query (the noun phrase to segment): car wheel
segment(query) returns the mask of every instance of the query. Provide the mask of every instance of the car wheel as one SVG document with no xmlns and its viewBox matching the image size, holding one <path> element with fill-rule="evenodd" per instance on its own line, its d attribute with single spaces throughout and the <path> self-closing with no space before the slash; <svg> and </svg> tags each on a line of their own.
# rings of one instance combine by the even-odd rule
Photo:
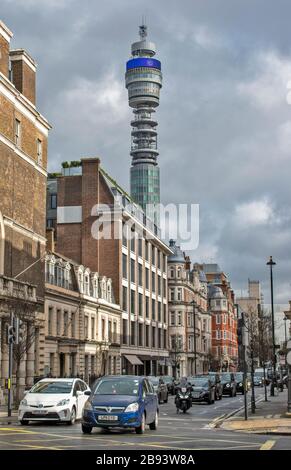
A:
<svg viewBox="0 0 291 470">
<path fill-rule="evenodd" d="M 158 412 L 156 412 L 155 416 L 155 420 L 151 423 L 149 425 L 150 430 L 157 430 L 158 426 Z"/>
<path fill-rule="evenodd" d="M 145 414 L 143 413 L 142 415 L 141 424 L 140 426 L 136 428 L 136 434 L 144 434 L 145 430 Z"/>
<path fill-rule="evenodd" d="M 82 432 L 85 434 L 90 434 L 92 431 L 92 427 L 88 426 L 82 424 Z"/>
<path fill-rule="evenodd" d="M 71 412 L 70 420 L 68 422 L 69 425 L 73 425 L 75 423 L 76 419 L 76 409 L 74 405 Z"/>
<path fill-rule="evenodd" d="M 29 423 L 29 421 L 27 420 L 20 420 L 20 424 L 23 425 L 28 425 Z"/>
</svg>

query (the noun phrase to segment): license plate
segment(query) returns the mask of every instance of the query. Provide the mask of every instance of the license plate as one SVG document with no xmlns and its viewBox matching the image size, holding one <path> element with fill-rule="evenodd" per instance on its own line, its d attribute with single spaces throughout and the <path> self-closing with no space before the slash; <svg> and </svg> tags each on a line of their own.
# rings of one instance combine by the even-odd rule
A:
<svg viewBox="0 0 291 470">
<path fill-rule="evenodd" d="M 199 393 L 194 393 L 193 396 L 195 398 L 199 398 L 200 393 L 199 395 Z"/>
<path fill-rule="evenodd" d="M 99 416 L 98 417 L 98 421 L 116 421 L 118 420 L 118 416 L 112 415 L 101 415 Z"/>
<path fill-rule="evenodd" d="M 47 411 L 45 410 L 35 410 L 31 412 L 36 415 L 40 415 L 47 414 Z"/>
</svg>

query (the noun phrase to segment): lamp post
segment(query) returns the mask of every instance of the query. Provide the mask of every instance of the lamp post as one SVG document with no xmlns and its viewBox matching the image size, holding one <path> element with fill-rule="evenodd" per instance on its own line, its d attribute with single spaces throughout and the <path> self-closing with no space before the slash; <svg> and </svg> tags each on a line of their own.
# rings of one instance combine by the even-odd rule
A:
<svg viewBox="0 0 291 470">
<path fill-rule="evenodd" d="M 197 372 L 196 357 L 196 303 L 194 299 L 191 303 L 193 307 L 193 320 L 194 338 L 194 374 L 196 377 Z"/>
<path fill-rule="evenodd" d="M 272 326 L 272 337 L 273 363 L 273 368 L 272 381 L 271 386 L 270 395 L 273 396 L 275 395 L 274 391 L 275 387 L 276 364 L 276 360 L 275 341 L 275 331 L 274 314 L 274 310 L 273 289 L 273 268 L 276 264 L 273 260 L 271 255 L 269 259 L 269 261 L 265 264 L 269 266 L 270 266 L 270 277 L 271 299 L 271 304 Z"/>
</svg>

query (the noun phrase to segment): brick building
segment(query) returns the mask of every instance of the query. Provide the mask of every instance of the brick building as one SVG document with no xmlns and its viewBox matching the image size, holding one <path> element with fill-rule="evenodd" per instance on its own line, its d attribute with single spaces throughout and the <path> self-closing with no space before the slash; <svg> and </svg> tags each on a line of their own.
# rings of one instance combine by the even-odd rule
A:
<svg viewBox="0 0 291 470">
<path fill-rule="evenodd" d="M 116 304 L 114 299 L 111 279 L 99 275 L 88 268 L 64 257 L 51 250 L 46 255 L 46 285 L 45 310 L 46 314 L 45 339 L 45 373 L 57 377 L 63 377 L 80 376 L 90 384 L 97 376 L 108 374 L 115 374 L 120 373 L 120 306 Z M 53 238 L 51 230 L 48 239 Z"/>
<path fill-rule="evenodd" d="M 45 255 L 45 220 L 46 210 L 45 205 L 47 166 L 47 142 L 50 126 L 47 121 L 37 110 L 35 81 L 36 73 L 36 63 L 24 49 L 10 50 L 12 32 L 0 21 L 0 333 L 0 380 L 3 400 L 3 386 L 8 374 L 8 354 L 6 342 L 6 326 L 10 313 L 22 316 L 26 313 L 24 324 L 25 338 L 34 337 L 21 359 L 21 364 L 17 371 L 19 382 L 22 388 L 32 383 L 34 376 L 42 374 L 44 365 L 44 332 L 42 326 L 44 319 L 44 263 L 40 262 L 30 266 Z"/>
<path fill-rule="evenodd" d="M 193 268 L 189 259 L 176 244 L 174 240 L 170 240 L 170 247 L 173 253 L 168 258 L 169 313 L 169 348 L 172 365 L 172 369 L 173 375 L 179 377 L 193 375 L 196 373 L 208 372 L 209 368 L 209 355 L 211 351 L 211 315 L 208 309 L 207 288 L 207 281 L 202 271 L 198 271 L 195 264 Z"/>
<path fill-rule="evenodd" d="M 57 251 L 96 272 L 111 279 L 115 301 L 121 306 L 122 312 L 121 332 L 122 336 L 121 347 L 122 372 L 126 373 L 155 374 L 166 371 L 168 366 L 167 335 L 168 322 L 167 313 L 167 257 L 171 250 L 160 240 L 158 228 L 146 217 L 142 210 L 118 184 L 101 168 L 99 158 L 83 159 L 79 167 L 70 172 L 69 168 L 63 169 L 64 176 L 57 178 Z M 101 230 L 106 228 L 109 232 L 108 236 L 101 236 Z M 103 225 L 97 226 L 100 219 Z"/>
<path fill-rule="evenodd" d="M 225 370 L 236 370 L 238 365 L 237 319 L 237 309 L 235 303 L 235 296 L 227 276 L 221 269 L 218 264 L 202 264 L 201 268 L 205 274 L 208 284 L 208 298 L 209 306 L 212 316 L 212 369 Z"/>
</svg>

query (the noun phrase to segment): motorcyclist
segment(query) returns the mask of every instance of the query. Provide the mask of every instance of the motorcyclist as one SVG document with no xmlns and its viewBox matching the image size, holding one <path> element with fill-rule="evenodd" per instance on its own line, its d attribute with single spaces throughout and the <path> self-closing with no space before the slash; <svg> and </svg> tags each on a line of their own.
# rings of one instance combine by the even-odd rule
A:
<svg viewBox="0 0 291 470">
<path fill-rule="evenodd" d="M 192 393 L 192 386 L 188 381 L 186 377 L 182 377 L 179 384 L 177 388 L 175 400 L 176 407 L 178 408 L 180 398 L 178 394 L 182 392 L 183 391 L 181 390 L 186 388 L 186 392 L 189 393 L 190 397 L 190 406 L 192 406 L 191 391 Z"/>
</svg>

